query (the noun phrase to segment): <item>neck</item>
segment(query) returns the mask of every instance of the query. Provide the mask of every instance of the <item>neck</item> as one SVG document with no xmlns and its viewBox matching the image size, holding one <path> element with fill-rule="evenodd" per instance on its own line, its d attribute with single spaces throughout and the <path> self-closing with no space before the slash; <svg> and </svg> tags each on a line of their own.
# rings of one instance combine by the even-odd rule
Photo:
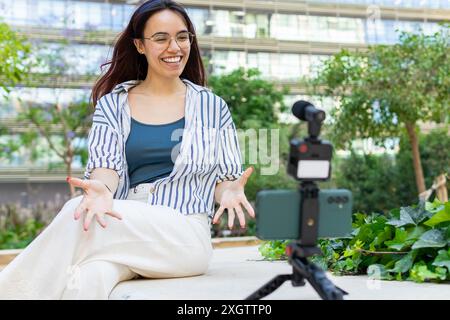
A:
<svg viewBox="0 0 450 320">
<path fill-rule="evenodd" d="M 160 96 L 168 96 L 176 94 L 184 94 L 186 86 L 179 77 L 173 78 L 165 78 L 154 76 L 147 76 L 145 80 L 141 84 L 143 89 L 150 94 Z"/>
</svg>

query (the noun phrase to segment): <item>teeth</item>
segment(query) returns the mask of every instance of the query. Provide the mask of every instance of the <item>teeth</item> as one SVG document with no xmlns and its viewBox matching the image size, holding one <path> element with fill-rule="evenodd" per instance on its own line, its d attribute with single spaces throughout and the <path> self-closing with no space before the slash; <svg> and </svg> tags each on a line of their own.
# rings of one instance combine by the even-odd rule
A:
<svg viewBox="0 0 450 320">
<path fill-rule="evenodd" d="M 162 59 L 163 61 L 171 63 L 179 62 L 181 59 L 181 57 L 175 57 L 171 58 L 166 58 Z"/>
</svg>

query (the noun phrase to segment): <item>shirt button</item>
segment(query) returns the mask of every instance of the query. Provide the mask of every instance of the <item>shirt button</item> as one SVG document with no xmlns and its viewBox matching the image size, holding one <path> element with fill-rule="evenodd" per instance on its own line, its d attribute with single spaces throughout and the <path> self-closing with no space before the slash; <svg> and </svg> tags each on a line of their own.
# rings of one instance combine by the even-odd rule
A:
<svg viewBox="0 0 450 320">
<path fill-rule="evenodd" d="M 155 187 L 151 187 L 150 189 L 150 193 L 152 193 L 152 195 L 155 191 Z"/>
</svg>

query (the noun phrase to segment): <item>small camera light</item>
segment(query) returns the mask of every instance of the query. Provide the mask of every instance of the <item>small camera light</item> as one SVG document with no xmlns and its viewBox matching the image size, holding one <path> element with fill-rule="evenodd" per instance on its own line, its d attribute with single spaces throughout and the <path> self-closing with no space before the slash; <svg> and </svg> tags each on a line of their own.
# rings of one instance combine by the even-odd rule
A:
<svg viewBox="0 0 450 320">
<path fill-rule="evenodd" d="M 308 151 L 308 145 L 304 143 L 302 143 L 298 148 L 299 152 L 302 153 L 307 153 Z"/>
<path fill-rule="evenodd" d="M 297 178 L 302 179 L 326 179 L 329 177 L 330 165 L 330 161 L 322 160 L 298 160 L 297 174 Z"/>
</svg>

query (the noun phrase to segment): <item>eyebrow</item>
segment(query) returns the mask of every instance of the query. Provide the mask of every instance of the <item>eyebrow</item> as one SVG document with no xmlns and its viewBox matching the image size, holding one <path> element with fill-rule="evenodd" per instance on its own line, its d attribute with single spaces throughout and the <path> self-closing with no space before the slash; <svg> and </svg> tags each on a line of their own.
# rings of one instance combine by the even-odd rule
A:
<svg viewBox="0 0 450 320">
<path fill-rule="evenodd" d="M 150 37 L 152 37 L 158 35 L 169 35 L 169 33 L 165 32 L 158 32 L 154 34 Z M 189 31 L 185 29 L 183 30 L 182 30 L 176 33 L 177 34 L 184 32 L 188 32 Z"/>
</svg>

